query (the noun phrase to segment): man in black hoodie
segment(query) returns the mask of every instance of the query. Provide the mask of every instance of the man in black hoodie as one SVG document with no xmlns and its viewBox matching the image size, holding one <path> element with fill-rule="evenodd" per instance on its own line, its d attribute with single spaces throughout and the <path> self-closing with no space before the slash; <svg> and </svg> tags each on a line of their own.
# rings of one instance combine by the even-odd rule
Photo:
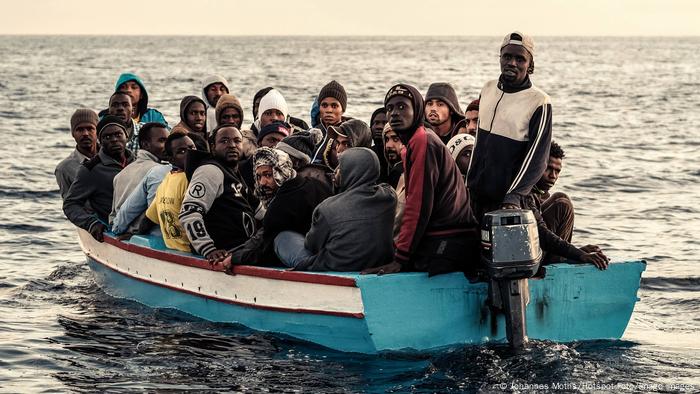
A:
<svg viewBox="0 0 700 394">
<path fill-rule="evenodd" d="M 211 136 L 213 157 L 206 158 L 200 161 L 192 174 L 187 192 L 183 201 L 179 217 L 182 225 L 194 250 L 212 263 L 220 262 L 229 255 L 229 250 L 245 242 L 255 231 L 256 226 L 249 191 L 238 170 L 238 163 L 242 148 L 242 135 L 236 127 L 223 125 L 214 129 Z"/>
</svg>

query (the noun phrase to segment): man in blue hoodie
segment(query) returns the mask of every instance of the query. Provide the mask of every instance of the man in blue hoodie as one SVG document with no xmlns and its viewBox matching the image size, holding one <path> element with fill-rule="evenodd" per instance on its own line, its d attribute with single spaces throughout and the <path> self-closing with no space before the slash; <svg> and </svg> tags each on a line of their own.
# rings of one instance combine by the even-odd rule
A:
<svg viewBox="0 0 700 394">
<path fill-rule="evenodd" d="M 162 113 L 155 109 L 148 107 L 148 92 L 140 77 L 132 73 L 122 73 L 119 77 L 115 85 L 115 92 L 126 92 L 131 98 L 133 111 L 132 115 L 134 126 L 134 132 L 127 143 L 127 148 L 136 154 L 138 150 L 138 133 L 142 125 L 150 122 L 154 122 L 168 125 Z"/>
</svg>

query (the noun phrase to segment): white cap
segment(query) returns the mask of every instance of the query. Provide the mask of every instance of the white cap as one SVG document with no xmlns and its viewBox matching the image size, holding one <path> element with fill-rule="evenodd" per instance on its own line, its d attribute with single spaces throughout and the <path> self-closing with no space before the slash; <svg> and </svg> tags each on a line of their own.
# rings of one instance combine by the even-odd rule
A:
<svg viewBox="0 0 700 394">
<path fill-rule="evenodd" d="M 260 100 L 259 108 L 258 113 L 258 119 L 266 111 L 270 109 L 276 109 L 283 113 L 286 119 L 288 112 L 288 107 L 286 101 L 279 91 L 272 89 Z"/>
<path fill-rule="evenodd" d="M 461 133 L 457 134 L 450 139 L 446 145 L 453 159 L 456 160 L 459 155 L 463 149 L 470 145 L 475 145 L 475 138 L 469 134 Z"/>
</svg>

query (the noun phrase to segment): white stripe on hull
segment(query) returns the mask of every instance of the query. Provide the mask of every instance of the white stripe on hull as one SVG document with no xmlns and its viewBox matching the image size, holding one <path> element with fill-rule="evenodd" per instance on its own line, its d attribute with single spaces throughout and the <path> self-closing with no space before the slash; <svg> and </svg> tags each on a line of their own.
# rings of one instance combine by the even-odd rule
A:
<svg viewBox="0 0 700 394">
<path fill-rule="evenodd" d="M 109 244 L 96 242 L 85 230 L 79 230 L 80 245 L 86 255 L 116 271 L 133 278 L 208 297 L 264 309 L 274 309 L 315 313 L 363 315 L 363 306 L 360 289 L 356 287 L 331 285 L 282 280 L 244 275 L 229 275 L 222 272 L 187 266 L 140 255 Z"/>
</svg>

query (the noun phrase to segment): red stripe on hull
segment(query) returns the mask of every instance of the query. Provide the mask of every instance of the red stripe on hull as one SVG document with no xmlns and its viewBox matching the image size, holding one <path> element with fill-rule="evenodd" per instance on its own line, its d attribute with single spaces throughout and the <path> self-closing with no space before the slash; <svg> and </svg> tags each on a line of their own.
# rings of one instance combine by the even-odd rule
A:
<svg viewBox="0 0 700 394">
<path fill-rule="evenodd" d="M 359 313 L 316 310 L 297 308 L 288 308 L 268 306 L 248 303 L 221 298 L 203 294 L 169 285 L 134 276 L 118 270 L 101 261 L 92 256 L 88 255 L 90 259 L 117 273 L 139 281 L 176 291 L 228 304 L 258 309 L 280 312 L 315 314 L 326 315 L 351 318 L 364 319 L 364 313 Z"/>
<path fill-rule="evenodd" d="M 298 282 L 328 285 L 334 286 L 357 287 L 356 282 L 354 278 L 308 273 L 242 265 L 234 267 L 233 274 L 237 274 L 271 279 Z M 201 258 L 179 255 L 124 242 L 112 237 L 105 235 L 103 240 L 107 243 L 116 247 L 139 255 L 173 263 L 192 267 L 214 271 L 224 271 L 223 267 L 210 265 L 207 261 Z"/>
</svg>

